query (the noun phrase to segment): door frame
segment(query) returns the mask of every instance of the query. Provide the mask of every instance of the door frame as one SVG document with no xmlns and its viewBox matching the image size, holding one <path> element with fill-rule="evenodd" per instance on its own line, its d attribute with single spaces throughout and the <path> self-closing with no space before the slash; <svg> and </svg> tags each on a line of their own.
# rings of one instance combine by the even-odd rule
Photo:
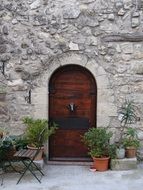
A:
<svg viewBox="0 0 143 190">
<path fill-rule="evenodd" d="M 51 110 L 50 103 L 50 89 L 51 81 L 53 82 L 52 80 L 54 76 L 56 73 L 59 74 L 63 73 L 62 72 L 62 69 L 64 72 L 66 68 L 68 71 L 72 68 L 70 67 L 74 67 L 78 70 L 79 68 L 80 72 L 82 72 L 86 74 L 84 75 L 89 75 L 90 79 L 90 80 L 92 83 L 94 89 L 91 89 L 95 92 L 90 92 L 95 94 L 95 110 L 93 114 L 94 116 L 94 127 L 96 127 L 97 119 L 97 86 L 96 81 L 92 73 L 86 68 L 80 65 L 71 64 L 67 64 L 69 65 L 66 65 L 59 67 L 55 70 L 54 71 L 50 77 L 49 81 L 48 90 L 49 94 L 48 97 L 49 95 L 48 100 L 49 100 L 48 105 L 49 105 L 48 108 L 49 109 L 48 112 L 49 114 L 48 115 L 49 117 L 47 118 L 50 118 L 50 108 Z M 49 159 L 50 157 L 50 145 L 49 147 Z M 60 72 L 58 73 L 56 72 Z"/>
</svg>

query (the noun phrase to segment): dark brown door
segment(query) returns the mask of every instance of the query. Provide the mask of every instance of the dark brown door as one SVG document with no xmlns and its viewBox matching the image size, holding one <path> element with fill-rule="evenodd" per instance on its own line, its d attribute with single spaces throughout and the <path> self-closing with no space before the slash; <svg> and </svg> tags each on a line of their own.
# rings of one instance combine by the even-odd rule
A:
<svg viewBox="0 0 143 190">
<path fill-rule="evenodd" d="M 78 66 L 72 65 L 62 67 L 55 72 L 52 76 L 49 85 L 49 118 L 59 124 L 59 128 L 56 133 L 50 138 L 50 142 L 49 146 L 50 150 L 50 160 L 84 160 L 88 157 L 87 153 L 87 149 L 81 140 L 81 136 L 91 127 L 96 125 L 96 84 L 94 79 L 92 75 L 85 68 Z"/>
</svg>

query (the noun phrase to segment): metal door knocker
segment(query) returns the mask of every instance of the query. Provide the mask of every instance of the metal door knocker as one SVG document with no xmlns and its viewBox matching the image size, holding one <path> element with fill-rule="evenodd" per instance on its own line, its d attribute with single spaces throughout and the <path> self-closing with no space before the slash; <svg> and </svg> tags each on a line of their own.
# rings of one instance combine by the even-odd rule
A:
<svg viewBox="0 0 143 190">
<path fill-rule="evenodd" d="M 69 103 L 67 107 L 69 111 L 73 113 L 74 112 L 75 112 L 77 107 L 74 103 L 70 103 L 70 105 Z"/>
</svg>

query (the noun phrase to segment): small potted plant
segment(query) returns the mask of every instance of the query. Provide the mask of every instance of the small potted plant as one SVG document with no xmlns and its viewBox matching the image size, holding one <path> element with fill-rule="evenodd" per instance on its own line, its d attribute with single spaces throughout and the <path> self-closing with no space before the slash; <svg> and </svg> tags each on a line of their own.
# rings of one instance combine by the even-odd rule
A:
<svg viewBox="0 0 143 190">
<path fill-rule="evenodd" d="M 16 152 L 15 145 L 15 141 L 11 137 L 8 132 L 3 131 L 3 135 L 1 139 L 0 137 L 0 155 L 3 159 L 7 160 L 11 160 L 13 158 L 13 154 Z"/>
<path fill-rule="evenodd" d="M 49 126 L 48 121 L 44 119 L 34 119 L 30 117 L 25 117 L 23 120 L 24 124 L 27 126 L 25 134 L 26 137 L 28 142 L 28 148 L 33 149 L 40 147 L 43 147 L 42 149 L 43 149 L 38 157 L 40 156 L 40 158 L 35 158 L 38 160 L 43 158 L 42 157 L 44 149 L 44 144 L 52 134 L 54 134 L 57 128 L 57 124 L 53 123 Z M 42 138 L 42 140 L 40 142 L 38 141 L 39 135 L 42 133 Z M 44 133 L 43 134 L 42 132 L 44 129 Z"/>
<path fill-rule="evenodd" d="M 134 123 L 138 120 L 137 113 L 138 108 L 137 107 L 133 102 L 133 101 L 126 100 L 123 104 L 119 110 L 119 119 L 121 123 L 121 130 L 119 142 L 117 143 L 118 145 L 117 152 L 116 150 L 117 158 L 121 159 L 125 157 L 125 149 L 124 145 L 125 143 L 123 142 L 123 138 L 125 131 L 129 125 Z"/>
<path fill-rule="evenodd" d="M 112 153 L 114 152 L 110 150 L 114 146 L 110 145 L 110 139 L 112 136 L 112 132 L 108 132 L 106 128 L 91 128 L 84 134 L 83 139 L 83 141 L 87 146 L 89 150 L 89 154 L 93 159 L 93 168 L 99 171 L 104 171 L 108 169 L 109 162 L 110 156 L 111 151 Z"/>
<path fill-rule="evenodd" d="M 123 139 L 123 143 L 125 147 L 126 153 L 126 157 L 128 158 L 132 158 L 136 157 L 137 148 L 139 148 L 140 144 L 139 140 L 137 138 L 137 134 L 135 129 L 133 128 L 128 128 L 125 134 L 125 138 Z"/>
</svg>

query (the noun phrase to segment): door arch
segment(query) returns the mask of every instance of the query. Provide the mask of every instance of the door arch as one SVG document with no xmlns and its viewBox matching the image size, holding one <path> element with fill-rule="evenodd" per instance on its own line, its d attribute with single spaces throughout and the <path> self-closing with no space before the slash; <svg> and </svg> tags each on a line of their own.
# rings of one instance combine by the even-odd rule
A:
<svg viewBox="0 0 143 190">
<path fill-rule="evenodd" d="M 81 66 L 75 65 L 67 65 L 59 68 L 54 72 L 50 79 L 49 84 L 49 119 L 54 121 L 59 124 L 59 128 L 56 133 L 50 138 L 49 147 L 49 152 L 50 160 L 86 160 L 88 157 L 87 153 L 87 149 L 81 140 L 81 136 L 91 127 L 96 126 L 96 116 L 97 94 L 97 88 L 95 80 L 92 74 L 85 68 Z"/>
</svg>

